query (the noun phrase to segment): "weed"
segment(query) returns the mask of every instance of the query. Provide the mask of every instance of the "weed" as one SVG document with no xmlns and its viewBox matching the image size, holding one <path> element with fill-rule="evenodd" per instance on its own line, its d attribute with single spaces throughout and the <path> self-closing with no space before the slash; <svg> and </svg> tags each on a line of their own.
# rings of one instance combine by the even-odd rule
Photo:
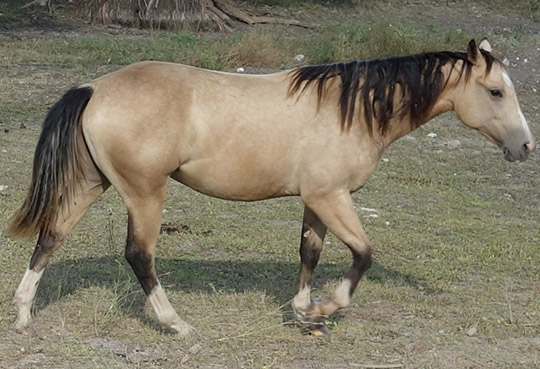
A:
<svg viewBox="0 0 540 369">
<path fill-rule="evenodd" d="M 447 50 L 461 50 L 473 36 L 465 32 L 459 32 L 452 28 L 447 31 L 440 31 L 428 26 L 428 32 L 420 27 L 414 27 L 409 25 L 380 22 L 375 24 L 349 23 L 328 26 L 316 40 L 310 39 L 300 40 L 299 50 L 303 48 L 311 63 L 327 63 L 345 60 L 378 58 L 386 56 L 403 55 L 421 52 Z"/>
<path fill-rule="evenodd" d="M 254 31 L 235 39 L 231 42 L 231 46 L 225 58 L 227 65 L 234 66 L 246 66 L 258 68 L 268 67 L 275 68 L 279 66 L 286 59 L 286 51 L 281 48 L 277 45 L 277 40 L 276 36 L 268 33 Z"/>
</svg>

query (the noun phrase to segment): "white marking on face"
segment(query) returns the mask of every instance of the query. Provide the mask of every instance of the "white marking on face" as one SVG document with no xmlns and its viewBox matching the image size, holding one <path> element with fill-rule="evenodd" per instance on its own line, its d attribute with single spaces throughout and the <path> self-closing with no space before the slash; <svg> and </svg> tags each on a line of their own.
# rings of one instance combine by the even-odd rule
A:
<svg viewBox="0 0 540 369">
<path fill-rule="evenodd" d="M 502 75 L 503 80 L 507 86 L 511 87 L 509 88 L 514 88 L 513 82 L 512 81 L 509 76 L 506 72 L 503 72 Z"/>
<path fill-rule="evenodd" d="M 295 296 L 292 303 L 294 309 L 300 312 L 307 312 L 307 311 L 311 304 L 310 291 L 310 286 L 306 284 Z"/>
<path fill-rule="evenodd" d="M 336 289 L 332 295 L 332 299 L 340 308 L 344 308 L 350 304 L 350 290 L 352 285 L 351 281 L 347 278 L 345 278 Z"/>
<path fill-rule="evenodd" d="M 528 123 L 520 108 L 518 107 L 518 114 L 520 117 L 523 129 L 525 133 L 526 139 L 531 143 L 533 142 L 533 138 L 532 134 L 528 125 Z"/>
<path fill-rule="evenodd" d="M 517 107 L 517 113 L 521 120 L 522 128 L 526 137 L 527 140 L 532 143 L 533 142 L 533 138 L 532 134 L 528 125 L 528 123 L 521 110 L 519 106 L 519 103 L 516 95 L 515 100 Z M 514 89 L 514 85 L 509 76 L 506 72 L 503 71 L 502 76 L 503 80 L 510 88 Z"/>
</svg>

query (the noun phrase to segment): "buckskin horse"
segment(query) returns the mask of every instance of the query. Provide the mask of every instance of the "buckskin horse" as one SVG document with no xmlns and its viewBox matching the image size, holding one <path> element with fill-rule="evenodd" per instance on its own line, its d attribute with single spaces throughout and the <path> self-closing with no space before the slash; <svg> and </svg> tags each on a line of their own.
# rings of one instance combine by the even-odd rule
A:
<svg viewBox="0 0 540 369">
<path fill-rule="evenodd" d="M 478 131 L 502 148 L 506 159 L 524 161 L 535 148 L 535 143 L 519 105 L 514 87 L 504 64 L 492 56 L 490 43 L 484 39 L 478 45 L 473 39 L 465 52 L 437 52 L 372 60 L 299 67 L 295 69 L 266 75 L 244 75 L 205 70 L 183 65 L 151 61 L 136 63 L 68 91 L 50 110 L 45 119 L 34 157 L 32 179 L 26 199 L 7 228 L 13 236 L 39 237 L 28 267 L 15 294 L 15 302 L 18 312 L 15 328 L 23 331 L 31 319 L 31 307 L 39 281 L 52 254 L 94 201 L 112 184 L 124 201 L 128 212 L 128 233 L 125 255 L 162 325 L 183 335 L 194 329 L 178 316 L 158 281 L 154 265 L 156 239 L 160 230 L 163 204 L 169 177 L 207 195 L 228 200 L 251 201 L 283 196 L 299 196 L 305 205 L 300 248 L 301 265 L 292 302 L 293 309 L 318 332 L 325 332 L 324 318 L 348 305 L 360 278 L 372 263 L 372 249 L 354 209 L 351 195 L 365 184 L 388 145 L 441 113 L 453 110 L 464 124 Z M 311 276 L 318 262 L 327 228 L 352 251 L 352 265 L 330 298 L 316 302 L 310 298 Z"/>
</svg>

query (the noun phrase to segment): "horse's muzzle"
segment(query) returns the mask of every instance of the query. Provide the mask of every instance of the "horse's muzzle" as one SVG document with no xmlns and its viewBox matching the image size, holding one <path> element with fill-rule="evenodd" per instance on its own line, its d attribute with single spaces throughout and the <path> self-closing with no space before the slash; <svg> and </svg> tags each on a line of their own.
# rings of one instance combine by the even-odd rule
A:
<svg viewBox="0 0 540 369">
<path fill-rule="evenodd" d="M 509 147 L 504 147 L 503 150 L 505 157 L 505 159 L 511 162 L 518 161 L 522 162 L 526 160 L 531 152 L 535 150 L 536 146 L 535 142 L 527 142 L 520 147 L 520 149 L 515 151 L 510 149 Z"/>
</svg>

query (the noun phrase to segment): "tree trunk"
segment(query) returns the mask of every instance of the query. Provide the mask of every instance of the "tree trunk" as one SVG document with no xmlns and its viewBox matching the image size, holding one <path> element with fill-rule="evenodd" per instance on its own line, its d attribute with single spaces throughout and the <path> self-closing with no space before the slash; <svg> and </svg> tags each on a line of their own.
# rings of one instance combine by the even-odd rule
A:
<svg viewBox="0 0 540 369">
<path fill-rule="evenodd" d="M 175 29 L 231 31 L 236 21 L 249 24 L 264 23 L 277 23 L 307 27 L 299 21 L 256 16 L 250 14 L 242 10 L 231 0 L 77 0 L 79 14 L 93 22 L 101 23 L 105 25 L 118 24 L 140 28 Z"/>
</svg>

